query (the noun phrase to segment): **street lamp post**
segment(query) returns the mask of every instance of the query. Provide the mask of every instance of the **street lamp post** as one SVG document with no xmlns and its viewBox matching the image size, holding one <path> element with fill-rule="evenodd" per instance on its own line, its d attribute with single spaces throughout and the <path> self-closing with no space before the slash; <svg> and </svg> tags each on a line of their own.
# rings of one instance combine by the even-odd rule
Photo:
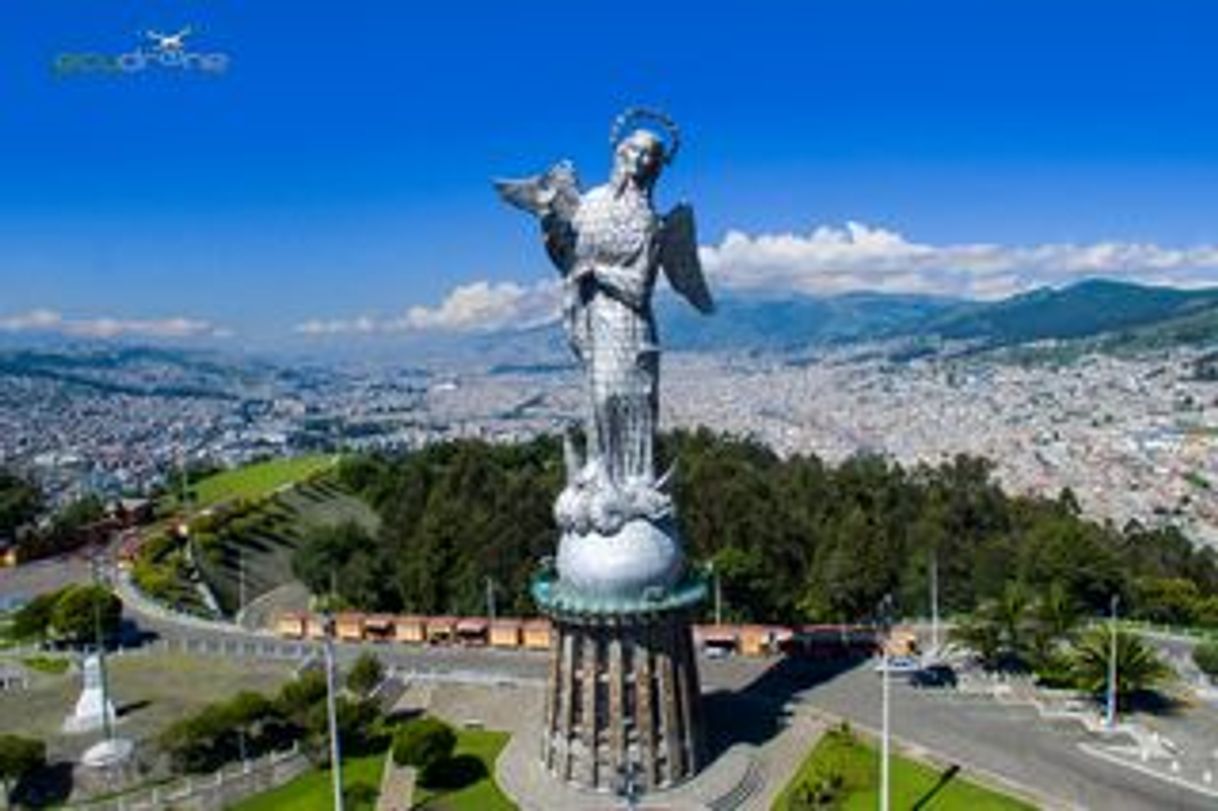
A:
<svg viewBox="0 0 1218 811">
<path fill-rule="evenodd" d="M 881 670 L 882 692 L 881 715 L 882 713 L 880 811 L 889 811 L 890 805 L 890 685 L 889 681 L 890 659 L 888 646 L 891 624 L 892 598 L 888 593 L 880 604 L 880 623 L 882 631 L 881 644 Z"/>
<path fill-rule="evenodd" d="M 931 631 L 932 637 L 931 645 L 932 655 L 937 658 L 939 650 L 939 593 L 937 555 L 937 550 L 932 550 L 930 564 L 930 578 L 932 625 Z"/>
<path fill-rule="evenodd" d="M 1118 683 L 1117 660 L 1117 654 L 1118 632 L 1117 623 L 1119 600 L 1119 595 L 1113 595 L 1111 600 L 1110 629 L 1110 644 L 1108 668 L 1106 714 L 1106 724 L 1109 729 L 1115 728 L 1117 713 L 1117 687 Z"/>
<path fill-rule="evenodd" d="M 714 603 L 715 623 L 716 627 L 722 625 L 722 597 L 721 578 L 718 568 L 712 563 L 712 570 L 714 577 Z"/>
<path fill-rule="evenodd" d="M 243 545 L 238 547 L 239 559 L 239 604 L 238 617 L 242 616 L 245 610 L 247 598 L 245 557 Z"/>
<path fill-rule="evenodd" d="M 327 693 L 327 709 L 330 744 L 330 752 L 334 807 L 335 811 L 343 811 L 344 806 L 342 789 L 341 752 L 337 723 L 334 646 L 335 622 L 333 615 L 327 611 L 324 615 L 324 647 Z"/>
</svg>

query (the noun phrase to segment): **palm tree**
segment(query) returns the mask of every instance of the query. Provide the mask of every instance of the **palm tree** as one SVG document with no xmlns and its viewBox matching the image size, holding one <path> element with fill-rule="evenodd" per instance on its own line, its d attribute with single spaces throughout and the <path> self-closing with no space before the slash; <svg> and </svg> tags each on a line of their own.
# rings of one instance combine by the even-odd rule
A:
<svg viewBox="0 0 1218 811">
<path fill-rule="evenodd" d="M 1022 658 L 1028 647 L 1031 628 L 1030 617 L 1032 601 L 1027 589 L 1022 582 L 1013 580 L 1007 583 L 1002 595 L 994 604 L 992 608 L 993 616 L 999 627 L 1010 654 L 1017 658 Z"/>
<path fill-rule="evenodd" d="M 1030 619 L 1032 603 L 1026 588 L 1019 581 L 1010 581 L 998 599 L 988 601 L 979 606 L 972 617 L 958 624 L 951 634 L 951 638 L 976 652 L 984 667 L 991 669 L 1010 668 L 1021 669 L 1026 661 L 1033 629 Z"/>
<path fill-rule="evenodd" d="M 949 633 L 949 639 L 962 645 L 975 653 L 984 668 L 991 669 L 997 668 L 1001 659 L 1003 647 L 1002 640 L 998 627 L 986 617 L 979 614 L 959 620 Z"/>
<path fill-rule="evenodd" d="M 1033 663 L 1038 670 L 1051 665 L 1060 659 L 1061 644 L 1073 641 L 1081 616 L 1077 604 L 1060 581 L 1054 581 L 1035 603 L 1031 613 L 1032 627 L 1029 651 Z"/>
<path fill-rule="evenodd" d="M 1135 694 L 1154 689 L 1168 681 L 1172 675 L 1171 668 L 1163 662 L 1151 647 L 1139 637 L 1126 631 L 1118 631 L 1116 637 L 1117 698 L 1119 706 L 1126 707 L 1129 698 Z M 1106 627 L 1095 627 L 1083 634 L 1073 645 L 1072 667 L 1075 678 L 1080 687 L 1095 694 L 1102 694 L 1107 688 L 1113 631 Z"/>
</svg>

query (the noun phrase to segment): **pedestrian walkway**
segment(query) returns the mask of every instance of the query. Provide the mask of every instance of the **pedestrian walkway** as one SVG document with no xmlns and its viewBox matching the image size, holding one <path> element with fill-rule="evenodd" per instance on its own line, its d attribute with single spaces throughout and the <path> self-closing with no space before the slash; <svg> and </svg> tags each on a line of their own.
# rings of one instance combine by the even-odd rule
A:
<svg viewBox="0 0 1218 811">
<path fill-rule="evenodd" d="M 671 789 L 649 793 L 644 797 L 642 805 L 679 811 L 708 808 L 717 811 L 763 811 L 768 808 L 825 729 L 825 723 L 810 713 L 793 714 L 775 736 L 761 745 L 737 744 L 720 753 L 716 759 L 691 780 Z M 496 764 L 496 778 L 501 788 L 525 811 L 561 808 L 565 811 L 596 811 L 621 808 L 623 800 L 610 794 L 593 794 L 558 782 L 545 770 L 539 756 L 540 725 L 535 714 L 513 736 Z"/>
<path fill-rule="evenodd" d="M 760 761 L 766 773 L 766 780 L 748 809 L 770 809 L 777 797 L 796 773 L 807 755 L 826 730 L 827 724 L 824 718 L 802 709 L 792 715 L 787 727 L 777 736 L 760 747 Z"/>
<path fill-rule="evenodd" d="M 382 780 L 377 805 L 377 811 L 409 811 L 412 804 L 416 773 L 416 768 L 399 766 L 393 762 L 392 747 L 386 756 L 386 761 L 382 774 Z"/>
</svg>

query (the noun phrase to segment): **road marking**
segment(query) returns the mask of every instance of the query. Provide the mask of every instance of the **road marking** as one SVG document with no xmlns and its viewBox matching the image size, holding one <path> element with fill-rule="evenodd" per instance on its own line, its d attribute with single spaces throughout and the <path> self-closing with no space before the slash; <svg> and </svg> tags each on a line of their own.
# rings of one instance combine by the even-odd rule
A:
<svg viewBox="0 0 1218 811">
<path fill-rule="evenodd" d="M 1099 747 L 1083 742 L 1078 742 L 1078 747 L 1087 754 L 1142 773 L 1155 778 L 1209 797 L 1218 798 L 1218 790 L 1213 789 L 1187 780 L 1172 774 L 1165 774 L 1138 762 L 1130 762 Z"/>
</svg>

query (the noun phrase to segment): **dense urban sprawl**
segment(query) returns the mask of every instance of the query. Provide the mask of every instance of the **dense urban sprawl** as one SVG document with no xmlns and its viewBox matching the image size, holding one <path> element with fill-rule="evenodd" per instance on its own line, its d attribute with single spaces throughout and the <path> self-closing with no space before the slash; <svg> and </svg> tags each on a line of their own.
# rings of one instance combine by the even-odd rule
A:
<svg viewBox="0 0 1218 811">
<path fill-rule="evenodd" d="M 937 462 L 963 452 L 993 459 L 998 477 L 1013 492 L 1055 493 L 1068 486 L 1087 513 L 1116 522 L 1175 523 L 1200 543 L 1218 544 L 1218 385 L 1196 375 L 1197 352 L 1182 349 L 1129 358 L 1094 354 L 1064 363 L 1021 364 L 984 355 L 950 359 L 935 356 L 895 364 L 882 353 L 855 348 L 825 352 L 812 359 L 676 352 L 665 359 L 662 423 L 668 427 L 706 425 L 731 433 L 753 435 L 783 454 L 812 453 L 834 462 L 859 452 L 883 453 L 903 464 Z M 172 354 L 99 367 L 87 375 L 8 374 L 0 387 L 0 463 L 34 474 L 56 501 L 86 493 L 147 492 L 184 464 L 237 464 L 261 456 L 336 448 L 413 448 L 455 436 L 511 441 L 559 429 L 577 418 L 581 401 L 575 368 L 548 364 L 493 367 L 307 366 L 289 371 L 261 363 L 172 362 Z"/>
</svg>

